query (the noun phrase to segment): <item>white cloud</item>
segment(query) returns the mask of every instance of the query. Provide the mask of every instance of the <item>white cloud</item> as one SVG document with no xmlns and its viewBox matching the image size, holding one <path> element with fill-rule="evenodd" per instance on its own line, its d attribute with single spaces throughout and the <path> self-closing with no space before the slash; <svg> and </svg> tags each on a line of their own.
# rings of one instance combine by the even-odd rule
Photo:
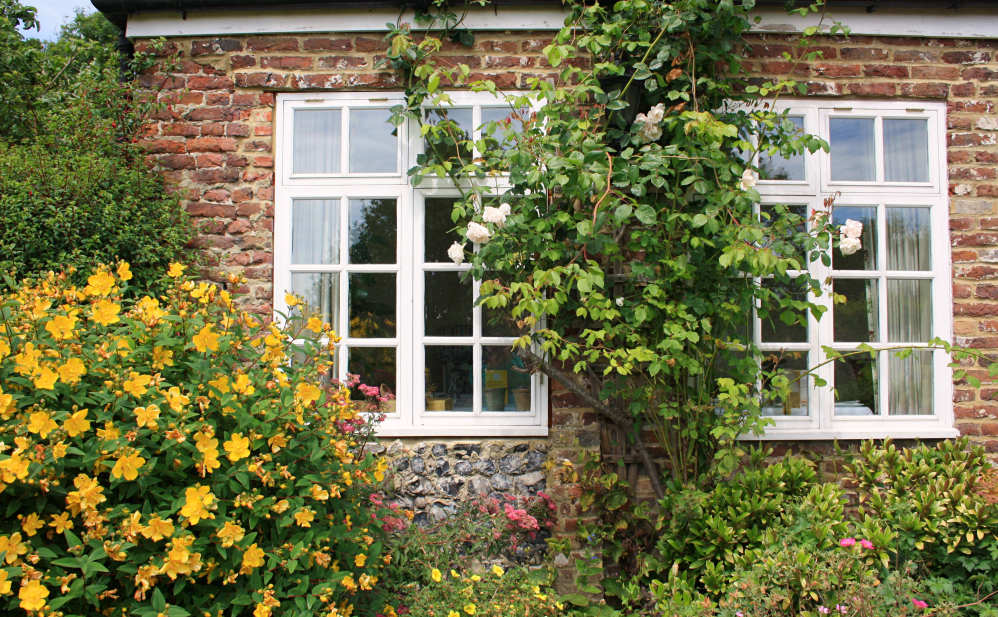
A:
<svg viewBox="0 0 998 617">
<path fill-rule="evenodd" d="M 35 7 L 37 11 L 37 18 L 40 24 L 40 30 L 22 31 L 27 38 L 37 38 L 48 41 L 55 40 L 58 36 L 60 26 L 72 17 L 77 7 L 82 8 L 89 13 L 94 12 L 94 7 L 88 2 L 80 0 L 22 0 L 22 4 Z"/>
</svg>

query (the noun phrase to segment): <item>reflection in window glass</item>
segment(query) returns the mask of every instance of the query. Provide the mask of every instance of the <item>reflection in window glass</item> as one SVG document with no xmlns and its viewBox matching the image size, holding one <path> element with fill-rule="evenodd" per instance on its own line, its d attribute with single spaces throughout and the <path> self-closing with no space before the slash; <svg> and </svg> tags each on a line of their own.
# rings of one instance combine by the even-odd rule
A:
<svg viewBox="0 0 998 617">
<path fill-rule="evenodd" d="M 473 301 L 471 279 L 461 281 L 461 272 L 424 272 L 425 332 L 425 336 L 446 336 L 469 337 L 473 335 Z"/>
<path fill-rule="evenodd" d="M 875 119 L 855 118 L 830 118 L 830 155 L 832 181 L 860 181 L 871 182 L 876 181 L 875 134 Z"/>
<path fill-rule="evenodd" d="M 834 361 L 835 416 L 864 416 L 880 414 L 878 402 L 879 380 L 876 360 L 868 353 L 845 356 Z"/>
<path fill-rule="evenodd" d="M 781 308 L 781 301 L 787 299 L 792 301 L 807 302 L 807 292 L 801 290 L 801 286 L 793 282 L 785 283 L 778 282 L 773 279 L 766 279 L 761 282 L 763 287 L 771 292 L 772 296 L 764 301 L 760 307 L 761 329 L 761 343 L 806 343 L 808 339 L 807 332 L 807 312 L 791 308 Z M 790 325 L 785 322 L 783 317 L 794 320 Z"/>
<path fill-rule="evenodd" d="M 797 256 L 801 261 L 801 265 L 806 264 L 806 257 L 803 244 L 795 241 L 793 235 L 805 232 L 807 228 L 807 205 L 788 205 L 779 207 L 772 205 L 760 205 L 760 219 L 765 227 L 772 228 L 781 222 L 781 217 L 785 220 L 789 215 L 797 218 L 799 222 L 791 228 L 787 228 L 786 235 L 779 238 L 791 244 L 793 252 L 784 248 L 774 247 L 774 252 L 787 257 Z M 781 207 L 785 212 L 780 212 Z"/>
<path fill-rule="evenodd" d="M 833 293 L 845 296 L 845 302 L 832 307 L 833 316 L 834 341 L 839 342 L 862 343 L 879 342 L 879 310 L 878 281 L 874 279 L 845 279 L 839 278 L 833 280 Z"/>
<path fill-rule="evenodd" d="M 351 347 L 348 352 L 348 360 L 347 373 L 359 375 L 361 383 L 381 389 L 380 395 L 388 393 L 397 394 L 397 365 L 396 361 L 397 349 L 393 347 L 378 348 L 374 347 Z M 356 400 L 364 400 L 364 395 L 355 387 L 351 392 L 351 399 Z M 389 403 L 388 408 L 383 410 L 390 413 L 393 405 Z"/>
<path fill-rule="evenodd" d="M 352 109 L 350 111 L 350 171 L 354 173 L 396 173 L 398 160 L 398 128 L 390 123 L 391 113 L 388 109 Z"/>
<path fill-rule="evenodd" d="M 291 291 L 302 297 L 307 307 L 307 315 L 318 315 L 323 322 L 331 324 L 335 328 L 339 327 L 338 319 L 339 313 L 339 273 L 292 273 L 291 278 Z"/>
<path fill-rule="evenodd" d="M 772 416 L 808 416 L 809 378 L 805 376 L 808 368 L 808 352 L 800 352 L 785 352 L 773 353 L 764 359 L 762 366 L 763 372 L 770 372 L 780 369 L 789 382 L 789 392 L 786 398 L 778 396 L 778 392 L 767 383 L 763 383 L 763 415 Z"/>
<path fill-rule="evenodd" d="M 453 198 L 426 198 L 424 202 L 424 261 L 428 263 L 453 263 L 447 254 L 449 247 L 456 241 L 461 241 L 454 229 L 463 223 L 455 224 L 452 219 L 453 206 L 457 199 Z"/>
<path fill-rule="evenodd" d="M 521 334 L 516 324 L 516 320 L 512 318 L 510 306 L 491 309 L 482 304 L 482 337 L 519 337 Z"/>
<path fill-rule="evenodd" d="M 426 411 L 473 411 L 473 346 L 425 346 L 425 371 Z"/>
<path fill-rule="evenodd" d="M 916 351 L 906 358 L 897 357 L 893 352 L 888 353 L 888 369 L 889 415 L 929 415 L 933 414 L 932 395 L 932 352 L 924 351 Z"/>
<path fill-rule="evenodd" d="M 484 106 L 481 110 L 481 119 L 482 123 L 480 127 L 483 139 L 489 139 L 488 145 L 490 150 L 495 146 L 500 146 L 504 149 L 508 149 L 511 144 L 506 142 L 505 131 L 511 130 L 517 133 L 521 133 L 523 129 L 523 123 L 520 115 L 527 112 L 523 110 L 515 112 L 509 107 L 488 108 Z M 495 121 L 497 125 L 493 132 L 487 134 L 487 124 Z"/>
<path fill-rule="evenodd" d="M 396 264 L 397 224 L 395 199 L 372 199 L 360 200 L 354 199 L 349 202 L 350 206 L 349 217 L 350 244 L 349 249 L 349 260 L 351 264 Z"/>
<path fill-rule="evenodd" d="M 482 351 L 483 362 L 482 381 L 483 402 L 482 411 L 531 411 L 531 384 L 530 375 L 523 362 L 511 351 L 511 344 L 502 346 L 483 346 Z"/>
<path fill-rule="evenodd" d="M 293 173 L 341 173 L 340 159 L 341 143 L 341 110 L 295 110 L 293 127 Z"/>
<path fill-rule="evenodd" d="M 832 256 L 833 268 L 837 270 L 874 270 L 878 268 L 877 257 L 878 236 L 877 231 L 877 208 L 871 207 L 832 206 L 832 221 L 837 230 L 846 224 L 847 220 L 854 220 L 863 224 L 863 230 L 860 238 L 861 248 L 851 255 L 844 255 L 839 248 L 832 249 Z"/>
<path fill-rule="evenodd" d="M 890 270 L 913 271 L 927 271 L 931 269 L 931 249 L 930 208 L 888 207 L 886 211 L 887 237 L 887 266 Z"/>
<path fill-rule="evenodd" d="M 428 124 L 438 125 L 448 120 L 458 126 L 451 125 L 451 129 L 442 137 L 443 141 L 435 146 L 436 151 L 429 141 L 424 138 L 424 148 L 427 154 L 434 152 L 439 160 L 457 158 L 460 151 L 461 160 L 466 164 L 471 160 L 472 150 L 461 143 L 472 139 L 473 110 L 464 108 L 438 108 L 426 110 L 426 120 Z"/>
<path fill-rule="evenodd" d="M 759 169 L 760 179 L 771 180 L 805 181 L 805 154 L 795 154 L 787 158 L 778 152 L 772 155 L 763 150 L 759 158 Z M 800 116 L 788 116 L 784 121 L 790 123 L 803 134 L 804 118 Z"/>
<path fill-rule="evenodd" d="M 883 129 L 885 168 L 885 181 L 890 182 L 928 182 L 928 134 L 927 119 L 883 119 Z"/>
<path fill-rule="evenodd" d="M 396 334 L 396 273 L 349 273 L 349 329 L 351 338 L 393 338 Z"/>
<path fill-rule="evenodd" d="M 340 199 L 328 200 L 293 200 L 292 205 L 292 264 L 339 264 L 340 216 Z"/>
</svg>

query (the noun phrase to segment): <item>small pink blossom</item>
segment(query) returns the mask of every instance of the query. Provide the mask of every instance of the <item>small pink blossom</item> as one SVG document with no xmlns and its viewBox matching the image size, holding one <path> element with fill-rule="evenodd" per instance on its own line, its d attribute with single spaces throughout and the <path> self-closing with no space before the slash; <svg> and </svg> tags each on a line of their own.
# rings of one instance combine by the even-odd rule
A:
<svg viewBox="0 0 998 617">
<path fill-rule="evenodd" d="M 868 540 L 864 539 L 863 539 L 859 542 L 861 546 L 861 547 L 865 549 L 870 550 L 874 549 L 874 547 L 873 543 Z"/>
<path fill-rule="evenodd" d="M 824 614 L 828 614 L 830 613 L 830 609 L 824 606 L 819 606 L 817 610 L 818 610 L 819 613 Z"/>
<path fill-rule="evenodd" d="M 856 540 L 852 538 L 847 538 L 840 540 L 840 546 L 843 547 L 850 547 L 856 544 Z"/>
<path fill-rule="evenodd" d="M 843 614 L 847 613 L 848 609 L 849 608 L 845 605 L 839 605 L 837 604 L 835 608 L 839 612 Z"/>
<path fill-rule="evenodd" d="M 913 604 L 916 608 L 924 609 L 928 607 L 927 603 L 923 601 L 915 599 L 911 599 Z"/>
</svg>

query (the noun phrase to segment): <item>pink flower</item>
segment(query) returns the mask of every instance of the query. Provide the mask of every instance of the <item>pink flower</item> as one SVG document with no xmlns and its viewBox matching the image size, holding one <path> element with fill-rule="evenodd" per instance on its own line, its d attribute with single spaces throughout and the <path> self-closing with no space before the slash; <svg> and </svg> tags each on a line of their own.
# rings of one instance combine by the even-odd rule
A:
<svg viewBox="0 0 998 617">
<path fill-rule="evenodd" d="M 856 544 L 856 540 L 852 538 L 847 538 L 840 540 L 840 546 L 843 547 L 850 547 Z"/>
<path fill-rule="evenodd" d="M 835 608 L 839 612 L 843 614 L 847 613 L 847 609 L 848 610 L 846 605 L 839 605 L 837 604 Z"/>
<path fill-rule="evenodd" d="M 923 601 L 915 599 L 912 599 L 912 602 L 916 608 L 924 609 L 928 607 L 927 603 Z"/>
<path fill-rule="evenodd" d="M 875 549 L 873 543 L 868 540 L 864 539 L 859 542 L 862 548 L 869 550 Z"/>
<path fill-rule="evenodd" d="M 743 612 L 739 611 L 735 613 L 735 616 L 738 617 L 744 617 Z"/>
<path fill-rule="evenodd" d="M 824 614 L 829 614 L 831 610 L 824 606 L 819 606 L 817 610 L 818 610 L 819 613 Z"/>
</svg>

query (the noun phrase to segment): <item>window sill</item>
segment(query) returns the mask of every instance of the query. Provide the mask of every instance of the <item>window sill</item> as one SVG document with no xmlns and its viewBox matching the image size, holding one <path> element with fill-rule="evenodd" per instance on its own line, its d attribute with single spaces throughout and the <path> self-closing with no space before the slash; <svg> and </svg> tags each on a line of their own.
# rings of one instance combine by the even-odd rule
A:
<svg viewBox="0 0 998 617">
<path fill-rule="evenodd" d="M 873 427 L 861 429 L 854 428 L 844 429 L 801 429 L 768 427 L 764 435 L 760 436 L 752 435 L 746 435 L 738 438 L 742 441 L 750 442 L 773 441 L 797 441 L 842 440 L 897 439 L 947 439 L 959 437 L 961 433 L 956 428 L 937 426 L 911 426 L 909 427 Z"/>
<path fill-rule="evenodd" d="M 497 426 L 489 425 L 459 426 L 393 426 L 382 424 L 375 433 L 378 438 L 433 437 L 465 437 L 486 439 L 508 437 L 547 437 L 549 433 L 548 426 Z"/>
</svg>

